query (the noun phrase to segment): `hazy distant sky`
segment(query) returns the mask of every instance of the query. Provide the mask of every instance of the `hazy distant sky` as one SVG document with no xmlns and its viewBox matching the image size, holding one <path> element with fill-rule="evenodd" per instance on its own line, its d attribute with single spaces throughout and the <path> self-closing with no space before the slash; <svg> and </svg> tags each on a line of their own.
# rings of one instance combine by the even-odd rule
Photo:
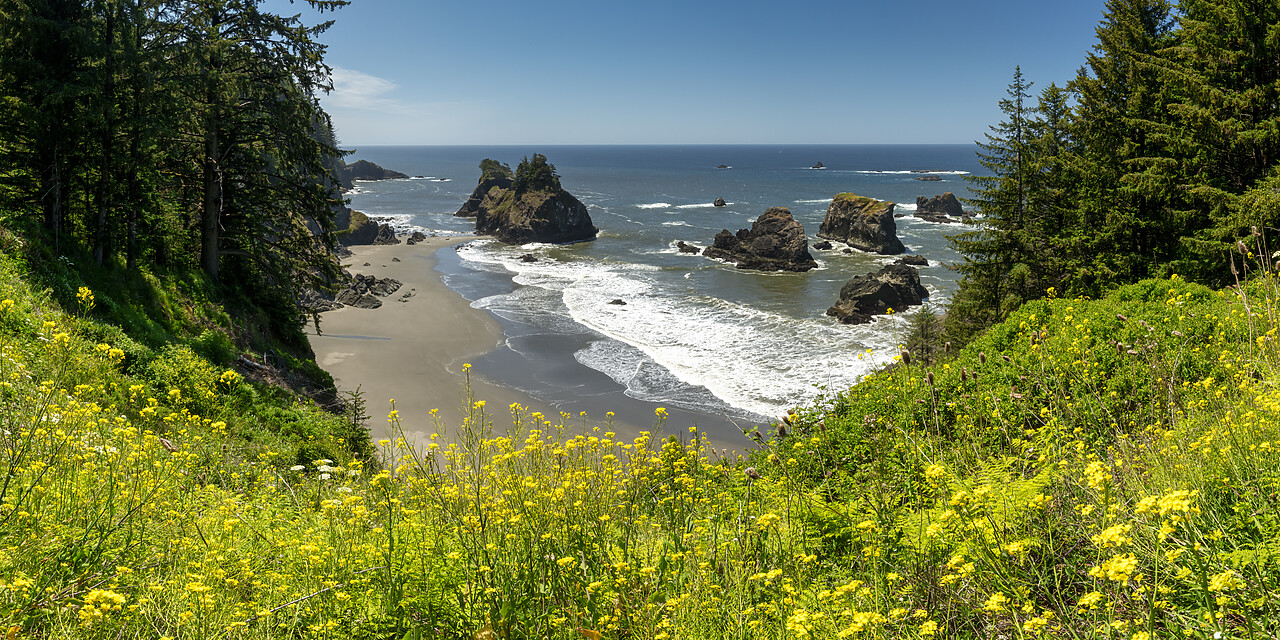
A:
<svg viewBox="0 0 1280 640">
<path fill-rule="evenodd" d="M 845 0 L 781 0 L 509 1 L 354 0 L 351 5 L 327 16 L 337 22 L 324 36 L 336 90 L 324 99 L 344 146 L 395 144 L 903 143 L 963 143 L 978 139 L 1000 116 L 997 106 L 1017 64 L 1039 89 L 1071 80 L 1093 42 L 1105 0 Z M 265 8 L 282 13 L 303 12 L 306 4 L 267 0 Z"/>
</svg>

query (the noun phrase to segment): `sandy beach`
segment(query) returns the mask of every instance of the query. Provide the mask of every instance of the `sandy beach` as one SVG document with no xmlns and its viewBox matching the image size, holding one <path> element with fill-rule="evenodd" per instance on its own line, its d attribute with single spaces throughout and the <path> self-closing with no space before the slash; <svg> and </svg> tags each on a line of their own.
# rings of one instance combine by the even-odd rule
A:
<svg viewBox="0 0 1280 640">
<path fill-rule="evenodd" d="M 574 362 L 574 352 L 585 345 L 582 336 L 506 335 L 503 324 L 486 310 L 473 308 L 467 299 L 445 285 L 436 264 L 449 248 L 470 240 L 471 236 L 430 237 L 415 245 L 402 244 L 352 247 L 353 255 L 343 261 L 352 273 L 400 280 L 401 288 L 383 299 L 380 309 L 345 308 L 321 314 L 320 335 L 307 328 L 317 362 L 333 376 L 340 391 L 362 390 L 373 438 L 391 436 L 386 416 L 393 403 L 406 436 L 419 442 L 440 431 L 437 420 L 452 432 L 467 410 L 465 365 L 475 363 L 470 374 L 472 398 L 483 401 L 496 429 L 509 425 L 510 406 L 515 403 L 556 421 L 562 412 L 573 415 L 572 424 L 581 425 L 580 413 L 587 413 L 589 427 L 604 426 L 627 439 L 654 427 L 655 411 L 661 404 L 628 397 L 624 388 L 605 375 Z M 738 449 L 750 443 L 742 436 L 744 425 L 720 416 L 663 406 L 667 419 L 661 433 L 688 437 L 691 426 L 708 435 L 716 446 Z"/>
<path fill-rule="evenodd" d="M 400 289 L 384 299 L 380 309 L 344 308 L 322 314 L 319 336 L 309 329 L 309 337 L 319 365 L 331 373 L 341 391 L 363 391 L 374 439 L 387 436 L 387 416 L 393 400 L 405 433 L 418 441 L 436 431 L 432 409 L 439 409 L 439 419 L 452 428 L 466 406 L 464 368 L 469 358 L 490 352 L 504 339 L 501 327 L 487 312 L 472 308 L 465 299 L 445 286 L 434 268 L 436 250 L 465 241 L 466 237 L 432 237 L 415 245 L 353 246 L 353 256 L 344 260 L 352 273 L 393 278 L 403 283 Z M 484 400 L 497 425 L 503 424 L 512 402 L 554 416 L 549 407 L 514 389 L 495 385 L 473 373 L 471 387 L 476 400 Z M 405 293 L 413 295 L 401 301 Z"/>
</svg>

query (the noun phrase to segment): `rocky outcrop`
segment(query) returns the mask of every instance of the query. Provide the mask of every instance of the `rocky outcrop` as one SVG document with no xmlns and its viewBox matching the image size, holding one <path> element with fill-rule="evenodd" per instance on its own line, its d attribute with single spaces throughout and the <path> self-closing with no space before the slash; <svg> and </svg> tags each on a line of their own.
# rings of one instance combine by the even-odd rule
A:
<svg viewBox="0 0 1280 640">
<path fill-rule="evenodd" d="M 309 289 L 305 291 L 299 302 L 300 306 L 306 311 L 319 313 L 339 309 L 345 306 L 370 309 L 380 307 L 383 301 L 379 299 L 389 296 L 402 286 L 402 282 L 389 278 L 378 278 L 372 275 L 361 274 L 351 275 L 344 271 L 339 290 L 334 295 Z"/>
<path fill-rule="evenodd" d="M 942 177 L 935 175 L 924 175 L 926 176 L 916 177 L 915 180 L 918 181 L 933 182 L 937 182 L 942 181 Z"/>
<path fill-rule="evenodd" d="M 490 235 L 507 244 L 544 243 L 568 243 L 594 239 L 598 233 L 584 204 L 562 187 L 554 166 L 549 163 L 544 155 L 535 153 L 532 159 L 526 157 L 517 168 L 510 188 L 493 187 L 484 195 L 476 216 L 476 230 L 478 234 Z"/>
<path fill-rule="evenodd" d="M 786 207 L 771 207 L 757 219 L 750 230 L 743 229 L 734 234 L 725 229 L 716 235 L 713 245 L 703 250 L 703 255 L 733 262 L 740 268 L 772 271 L 781 270 L 802 272 L 818 267 L 809 251 L 807 237 L 801 224 L 793 218 L 791 212 Z"/>
<path fill-rule="evenodd" d="M 509 244 L 523 244 L 532 242 L 553 243 L 568 243 L 593 239 L 598 233 L 585 206 L 576 197 L 564 190 L 527 192 L 519 195 L 512 189 L 499 189 L 488 193 L 477 215 L 476 233 L 493 236 L 500 241 Z"/>
<path fill-rule="evenodd" d="M 893 212 L 896 203 L 885 201 L 880 201 L 850 193 L 840 193 L 835 196 L 817 233 L 818 237 L 844 242 L 854 248 L 864 251 L 886 255 L 902 254 L 906 249 L 897 236 Z"/>
<path fill-rule="evenodd" d="M 702 252 L 703 248 L 681 241 L 677 241 L 676 246 L 681 253 L 698 254 Z"/>
<path fill-rule="evenodd" d="M 928 266 L 929 264 L 928 260 L 922 256 L 916 255 L 906 255 L 896 260 L 894 264 L 902 264 L 912 266 Z"/>
<path fill-rule="evenodd" d="M 814 244 L 813 247 L 816 250 L 832 250 L 833 246 L 831 242 L 825 240 Z"/>
<path fill-rule="evenodd" d="M 813 169 L 823 169 L 825 168 L 824 164 L 820 161 L 819 161 L 810 168 Z"/>
<path fill-rule="evenodd" d="M 713 207 L 723 207 L 727 206 L 726 201 L 721 197 L 717 197 L 713 202 Z"/>
<path fill-rule="evenodd" d="M 415 230 L 406 240 L 406 244 L 410 245 L 414 245 L 425 240 L 428 237 L 420 231 Z"/>
<path fill-rule="evenodd" d="M 952 192 L 947 192 L 940 195 L 936 195 L 932 198 L 926 198 L 922 196 L 917 196 L 915 217 L 931 222 L 942 223 L 959 223 L 961 218 L 966 215 L 959 201 Z"/>
<path fill-rule="evenodd" d="M 384 168 L 367 160 L 360 160 L 345 166 L 341 172 L 340 178 L 343 188 L 351 189 L 355 180 L 370 180 L 403 179 L 409 177 L 405 174 Z"/>
<path fill-rule="evenodd" d="M 876 272 L 854 277 L 842 287 L 838 302 L 826 311 L 827 315 L 835 317 L 844 324 L 860 324 L 870 322 L 875 316 L 884 314 L 890 309 L 901 311 L 912 305 L 920 305 L 929 294 L 921 284 L 917 270 L 912 267 L 900 264 L 890 264 Z"/>
<path fill-rule="evenodd" d="M 344 233 L 337 235 L 337 242 L 344 246 L 399 244 L 400 240 L 396 236 L 393 226 L 369 218 L 364 214 L 358 211 L 352 213 L 350 228 Z"/>
<path fill-rule="evenodd" d="M 485 159 L 480 164 L 482 174 L 475 189 L 466 201 L 454 215 L 460 217 L 474 217 L 478 215 L 485 197 L 492 189 L 508 189 L 512 187 L 514 175 L 509 166 L 491 159 Z"/>
</svg>

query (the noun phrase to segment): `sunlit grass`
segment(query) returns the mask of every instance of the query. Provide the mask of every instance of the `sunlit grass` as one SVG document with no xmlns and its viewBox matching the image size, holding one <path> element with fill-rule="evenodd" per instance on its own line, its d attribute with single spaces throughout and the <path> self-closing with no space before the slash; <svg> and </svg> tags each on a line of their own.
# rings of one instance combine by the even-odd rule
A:
<svg viewBox="0 0 1280 640">
<path fill-rule="evenodd" d="M 262 409 L 263 396 L 235 372 L 214 367 L 188 351 L 170 351 L 139 378 L 125 376 L 121 349 L 84 338 L 94 294 L 82 289 L 75 313 L 62 314 L 12 281 L 0 293 L 0 636 L 63 638 L 452 637 L 456 638 L 1275 637 L 1280 631 L 1280 409 L 1274 280 L 1218 293 L 1174 280 L 1146 282 L 1102 301 L 1052 300 L 1032 304 L 946 364 L 898 366 L 789 416 L 746 458 L 715 451 L 696 430 L 673 427 L 660 409 L 651 432 L 620 439 L 607 416 L 546 416 L 469 397 L 460 424 L 440 422 L 427 440 L 383 439 L 376 460 L 362 462 L 334 435 L 309 436 L 290 425 L 324 420 L 315 408 Z"/>
</svg>

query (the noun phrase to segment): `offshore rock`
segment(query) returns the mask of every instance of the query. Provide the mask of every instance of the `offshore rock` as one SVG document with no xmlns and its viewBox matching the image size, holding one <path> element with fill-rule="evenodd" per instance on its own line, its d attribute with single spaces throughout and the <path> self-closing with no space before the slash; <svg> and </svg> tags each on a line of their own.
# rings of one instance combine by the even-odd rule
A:
<svg viewBox="0 0 1280 640">
<path fill-rule="evenodd" d="M 961 218 L 966 215 L 959 201 L 952 192 L 947 192 L 940 195 L 936 195 L 932 198 L 926 198 L 918 195 L 916 202 L 917 207 L 915 217 L 931 222 L 940 223 L 959 223 Z"/>
<path fill-rule="evenodd" d="M 905 255 L 896 260 L 894 264 L 902 264 L 912 266 L 928 266 L 929 262 L 925 257 L 917 255 Z"/>
<path fill-rule="evenodd" d="M 896 224 L 893 214 L 895 203 L 887 201 L 880 201 L 850 193 L 840 193 L 834 197 L 817 234 L 821 238 L 841 241 L 859 250 L 886 255 L 902 254 L 906 249 L 896 234 Z"/>
<path fill-rule="evenodd" d="M 676 246 L 681 253 L 698 254 L 702 252 L 703 248 L 681 241 L 677 241 Z"/>
<path fill-rule="evenodd" d="M 481 162 L 480 166 L 482 173 L 477 185 L 468 199 L 454 215 L 460 217 L 474 217 L 478 215 L 485 197 L 492 189 L 508 189 L 512 186 L 514 175 L 509 166 L 490 159 L 486 159 Z"/>
<path fill-rule="evenodd" d="M 833 246 L 831 242 L 824 240 L 813 245 L 813 248 L 817 250 L 832 250 Z"/>
<path fill-rule="evenodd" d="M 929 292 L 921 285 L 917 269 L 901 264 L 890 264 L 875 272 L 852 278 L 842 287 L 838 302 L 826 311 L 827 315 L 835 317 L 844 324 L 860 324 L 869 322 L 877 315 L 883 315 L 890 309 L 897 311 L 905 310 L 908 306 L 922 304 Z"/>
<path fill-rule="evenodd" d="M 713 207 L 723 207 L 727 206 L 726 201 L 721 197 L 717 197 L 713 202 Z"/>
<path fill-rule="evenodd" d="M 349 164 L 342 168 L 340 178 L 343 188 L 351 189 L 355 180 L 370 180 L 403 179 L 409 177 L 405 174 L 384 168 L 367 160 L 359 160 L 354 163 Z"/>
<path fill-rule="evenodd" d="M 703 255 L 735 262 L 739 268 L 772 271 L 781 270 L 803 272 L 818 267 L 809 251 L 807 237 L 802 226 L 786 207 L 771 207 L 757 219 L 750 230 L 743 229 L 734 234 L 725 229 L 716 235 L 713 245 L 703 250 Z"/>
<path fill-rule="evenodd" d="M 476 215 L 476 233 L 494 236 L 499 241 L 509 244 L 524 244 L 532 242 L 553 243 L 568 243 L 594 239 L 598 232 L 591 219 L 585 205 L 564 189 L 543 189 L 518 193 L 513 189 L 494 188 L 487 193 Z"/>
</svg>

